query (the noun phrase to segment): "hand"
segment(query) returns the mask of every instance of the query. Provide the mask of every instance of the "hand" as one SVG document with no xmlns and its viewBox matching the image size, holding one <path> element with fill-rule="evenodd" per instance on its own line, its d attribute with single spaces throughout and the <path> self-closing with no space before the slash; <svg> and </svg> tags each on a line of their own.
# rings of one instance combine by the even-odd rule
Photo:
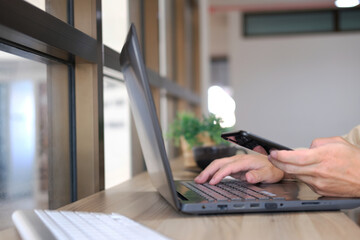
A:
<svg viewBox="0 0 360 240">
<path fill-rule="evenodd" d="M 272 183 L 280 181 L 284 176 L 284 172 L 278 169 L 271 164 L 265 155 L 243 154 L 226 158 L 218 159 L 214 161 L 195 178 L 195 182 L 200 183 L 204 183 L 209 180 L 210 184 L 214 185 L 218 183 L 225 177 L 230 175 L 235 178 L 246 181 L 253 184 L 261 182 Z M 253 150 L 262 153 L 267 153 L 262 147 L 257 147 Z"/>
<path fill-rule="evenodd" d="M 269 160 L 277 167 L 290 174 L 309 185 L 314 191 L 321 195 L 327 196 L 348 197 L 360 197 L 360 148 L 349 143 L 340 137 L 335 137 L 331 138 L 325 138 L 315 139 L 312 143 L 310 149 L 290 151 L 272 151 L 269 156 Z"/>
</svg>

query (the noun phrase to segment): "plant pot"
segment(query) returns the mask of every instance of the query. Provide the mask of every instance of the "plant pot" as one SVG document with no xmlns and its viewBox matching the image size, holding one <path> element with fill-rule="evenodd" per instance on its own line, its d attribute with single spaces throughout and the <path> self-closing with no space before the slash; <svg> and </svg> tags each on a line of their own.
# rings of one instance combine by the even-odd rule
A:
<svg viewBox="0 0 360 240">
<path fill-rule="evenodd" d="M 194 153 L 190 146 L 187 142 L 183 136 L 181 136 L 180 139 L 180 144 L 182 152 L 182 155 L 184 159 L 184 163 L 185 167 L 190 168 L 196 167 L 198 165 L 194 159 Z M 211 139 L 208 133 L 206 132 L 202 132 L 198 134 L 197 135 L 197 139 L 203 144 L 203 148 L 204 147 L 214 146 L 215 143 Z"/>
<path fill-rule="evenodd" d="M 194 160 L 193 153 L 189 145 L 186 141 L 184 137 L 182 136 L 180 139 L 180 143 L 182 154 L 184 161 L 184 166 L 187 168 L 191 168 L 196 167 L 196 164 Z"/>
<path fill-rule="evenodd" d="M 217 145 L 215 146 L 201 146 L 192 148 L 193 152 L 194 158 L 197 165 L 202 169 L 206 168 L 213 160 L 221 158 L 228 157 L 235 155 L 238 149 L 232 146 L 221 145 Z"/>
</svg>

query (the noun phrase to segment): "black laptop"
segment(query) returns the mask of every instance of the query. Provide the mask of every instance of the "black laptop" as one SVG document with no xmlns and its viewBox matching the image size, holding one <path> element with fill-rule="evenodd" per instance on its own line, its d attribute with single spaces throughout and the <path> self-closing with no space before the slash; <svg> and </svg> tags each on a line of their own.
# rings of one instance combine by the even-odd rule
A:
<svg viewBox="0 0 360 240">
<path fill-rule="evenodd" d="M 294 181 L 284 181 L 274 184 L 261 184 L 253 185 L 237 180 L 225 180 L 214 186 L 207 184 L 197 184 L 191 180 L 183 181 L 174 181 L 164 144 L 162 133 L 157 116 L 152 94 L 150 90 L 147 72 L 139 46 L 137 35 L 134 25 L 131 25 L 128 35 L 120 56 L 120 65 L 123 72 L 133 114 L 148 172 L 153 184 L 166 201 L 176 209 L 185 213 L 198 214 L 220 213 L 292 211 L 327 210 L 333 210 L 354 208 L 360 206 L 360 198 L 343 198 L 323 197 L 315 193 L 305 184 Z"/>
</svg>

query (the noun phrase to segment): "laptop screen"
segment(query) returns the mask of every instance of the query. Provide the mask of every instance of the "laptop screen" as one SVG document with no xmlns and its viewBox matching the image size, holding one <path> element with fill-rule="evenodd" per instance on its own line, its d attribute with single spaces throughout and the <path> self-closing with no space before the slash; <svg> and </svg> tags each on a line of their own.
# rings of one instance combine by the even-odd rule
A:
<svg viewBox="0 0 360 240">
<path fill-rule="evenodd" d="M 166 153 L 162 134 L 149 84 L 148 77 L 139 45 L 135 27 L 132 23 L 126 41 L 120 55 L 120 66 L 125 79 L 125 82 L 130 100 L 130 104 L 143 153 L 147 169 L 153 184 L 164 198 L 175 207 L 179 209 L 179 202 L 177 201 L 175 188 L 171 171 Z"/>
</svg>

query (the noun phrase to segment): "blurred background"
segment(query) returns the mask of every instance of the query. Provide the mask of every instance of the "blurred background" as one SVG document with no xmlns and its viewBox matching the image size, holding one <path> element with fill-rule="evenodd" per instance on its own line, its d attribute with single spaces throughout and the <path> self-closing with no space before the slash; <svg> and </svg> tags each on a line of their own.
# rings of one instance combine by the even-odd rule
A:
<svg viewBox="0 0 360 240">
<path fill-rule="evenodd" d="M 360 49 L 359 44 L 360 12 L 358 8 L 346 9 L 336 8 L 333 1 L 318 0 L 314 1 L 282 1 L 278 0 L 266 1 L 245 1 L 226 0 L 222 1 L 210 1 L 209 12 L 209 52 L 212 71 L 218 71 L 211 76 L 217 76 L 213 83 L 228 87 L 236 105 L 235 115 L 236 121 L 235 128 L 248 130 L 276 141 L 290 147 L 308 147 L 314 138 L 342 135 L 346 133 L 353 127 L 359 124 L 360 114 L 360 97 L 357 90 L 360 86 Z"/>
<path fill-rule="evenodd" d="M 211 113 L 223 119 L 222 127 L 230 127 L 234 130 L 244 129 L 293 148 L 308 147 L 314 138 L 342 135 L 360 123 L 360 10 L 358 0 L 131 0 L 93 0 L 89 1 L 53 0 L 17 0 L 1 4 L 0 35 L 0 230 L 12 225 L 9 217 L 15 208 L 56 208 L 127 180 L 145 169 L 137 134 L 134 127 L 123 77 L 118 65 L 118 55 L 122 48 L 130 23 L 134 23 L 137 29 L 161 126 L 165 134 L 178 113 L 189 112 L 200 118 Z M 181 150 L 170 140 L 165 140 L 169 158 L 181 156 Z"/>
</svg>

